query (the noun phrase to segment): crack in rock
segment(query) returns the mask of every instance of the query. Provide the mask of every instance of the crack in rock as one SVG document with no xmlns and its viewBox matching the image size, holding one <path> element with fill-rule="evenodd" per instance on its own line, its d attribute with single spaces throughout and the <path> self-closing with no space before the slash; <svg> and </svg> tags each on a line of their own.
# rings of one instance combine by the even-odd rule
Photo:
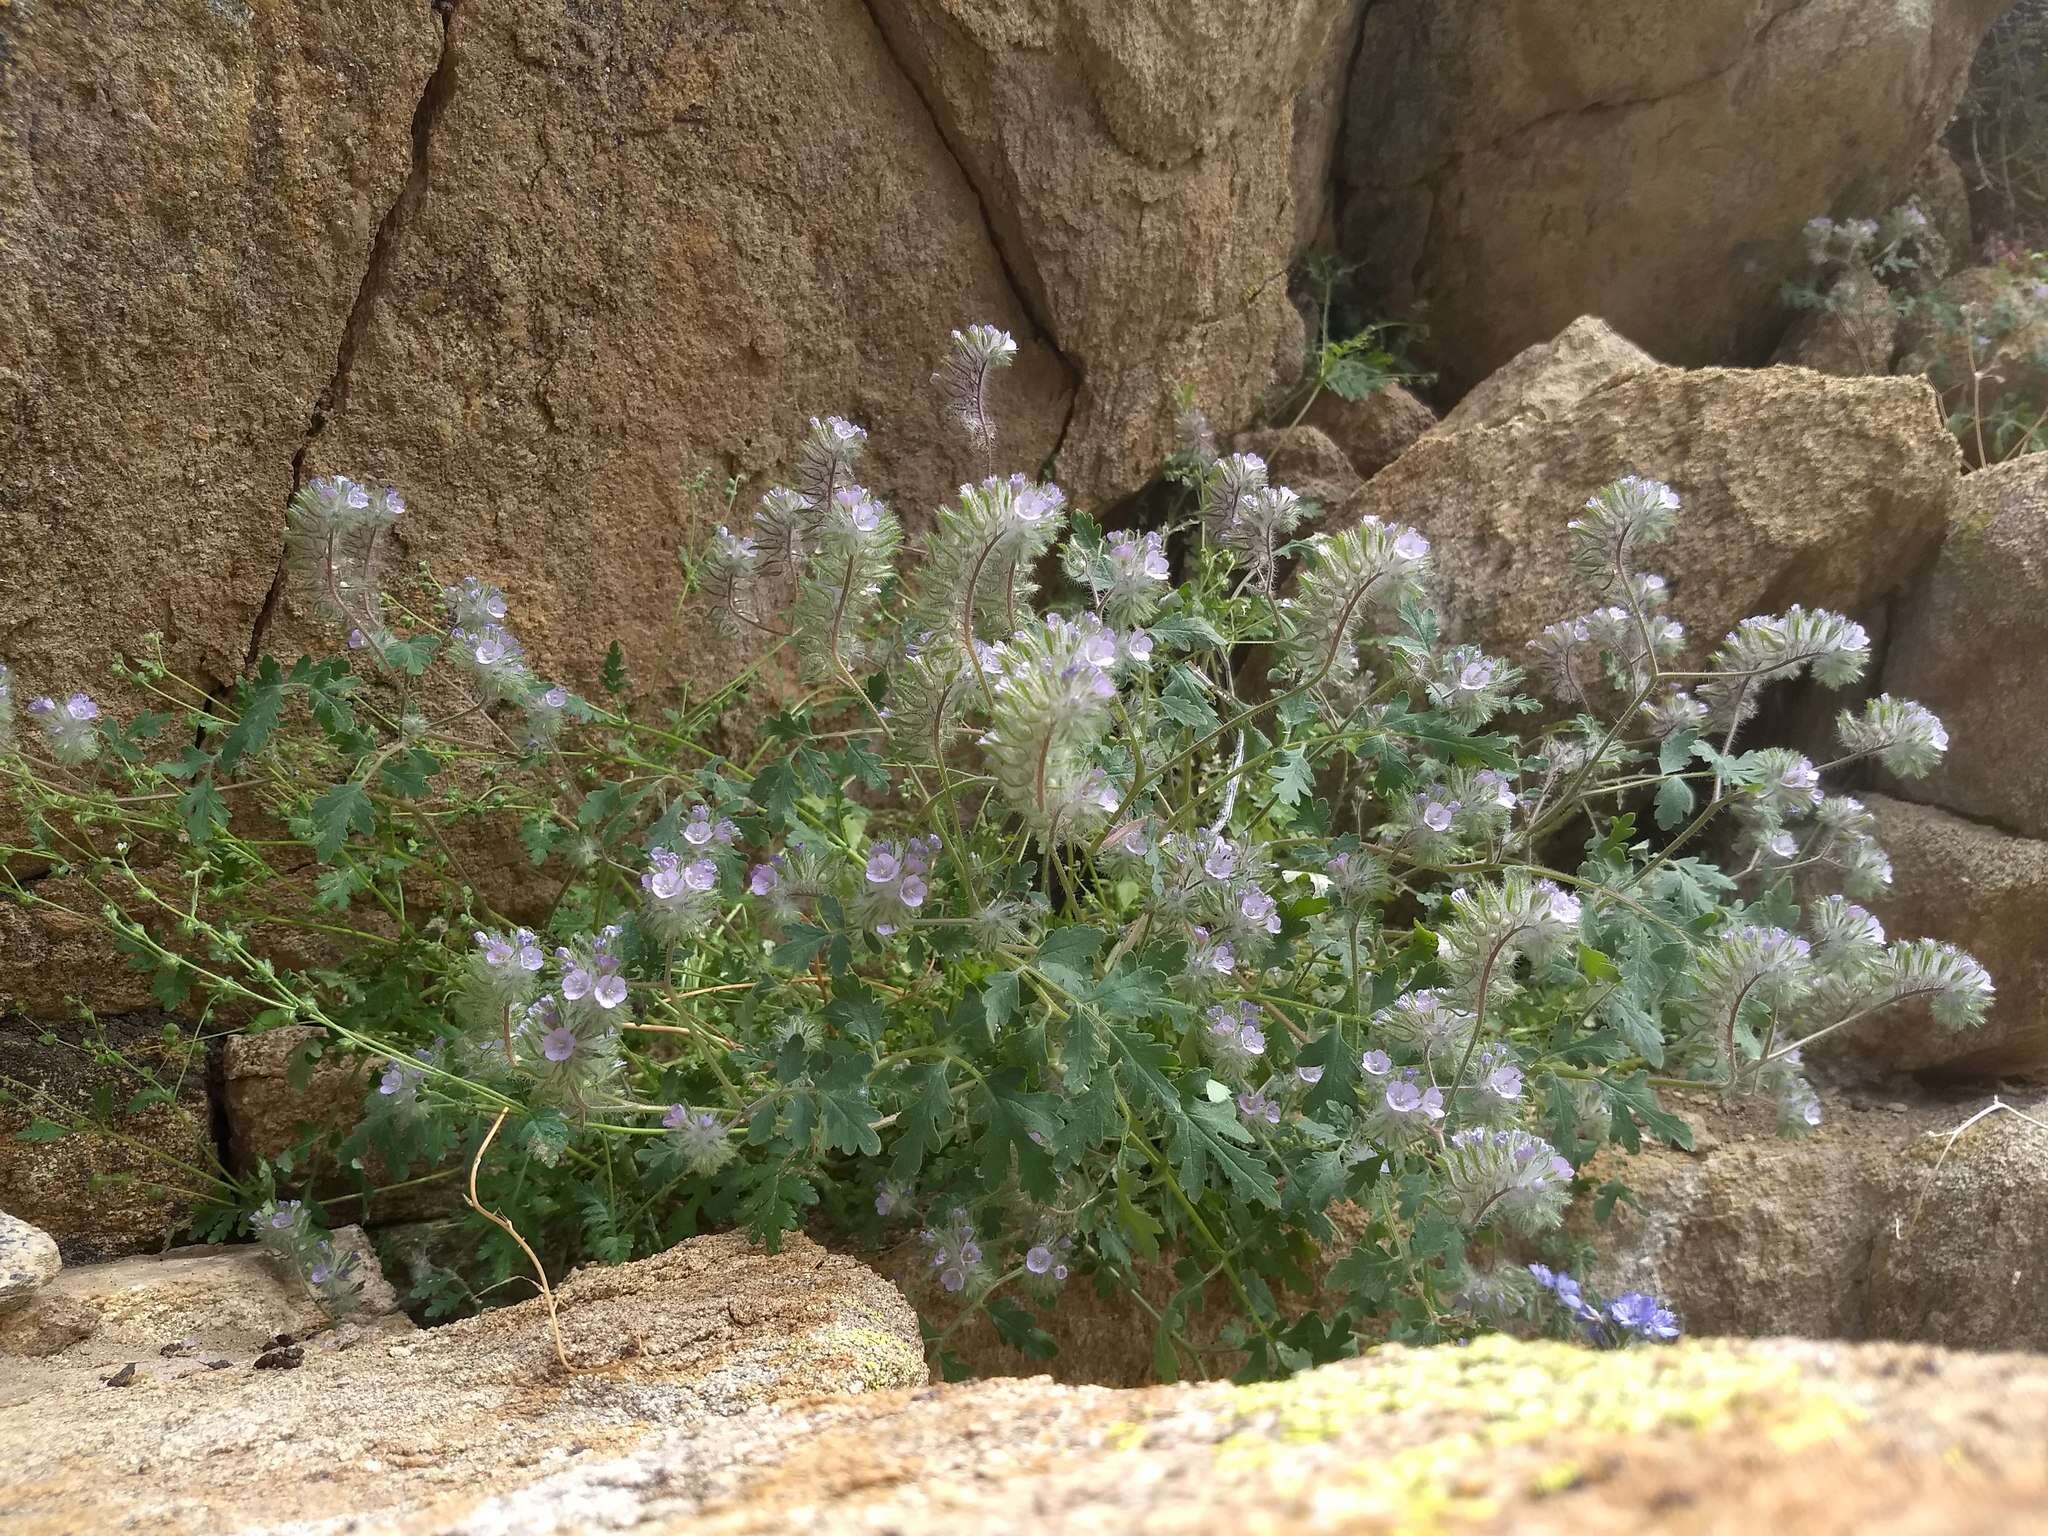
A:
<svg viewBox="0 0 2048 1536">
<path fill-rule="evenodd" d="M 305 463 L 312 448 L 345 403 L 356 352 L 367 331 L 371 314 L 387 286 L 399 246 L 426 195 L 432 134 L 454 93 L 456 77 L 455 31 L 460 0 L 431 0 L 431 10 L 441 33 L 437 59 L 424 84 L 410 126 L 410 159 L 406 179 L 380 220 L 373 237 L 363 273 L 342 330 L 328 383 L 310 406 L 305 434 L 291 460 L 291 484 L 285 501 L 286 509 L 305 483 Z M 254 666 L 283 596 L 287 579 L 287 557 L 281 549 L 275 575 L 254 622 L 243 665 L 245 672 Z"/>
<path fill-rule="evenodd" d="M 942 118 L 916 72 L 912 70 L 872 0 L 863 0 L 863 5 L 889 59 L 923 107 L 936 139 L 955 163 L 974 198 L 989 247 L 1018 306 L 1068 377 L 1069 398 L 1056 439 L 1047 455 L 1047 464 L 1057 461 L 1076 413 L 1084 379 L 1083 371 L 1063 350 L 1047 315 L 1041 314 L 1029 287 L 1023 283 L 994 219 L 979 178 L 946 130 Z"/>
</svg>

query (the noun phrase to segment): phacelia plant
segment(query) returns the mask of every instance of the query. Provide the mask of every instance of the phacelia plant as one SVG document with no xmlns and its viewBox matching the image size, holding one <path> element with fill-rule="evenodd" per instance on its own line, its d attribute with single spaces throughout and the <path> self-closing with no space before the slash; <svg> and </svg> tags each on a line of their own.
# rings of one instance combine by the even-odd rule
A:
<svg viewBox="0 0 2048 1536">
<path fill-rule="evenodd" d="M 1891 878 L 1861 805 L 1827 789 L 1828 772 L 1864 758 L 1923 772 L 1948 745 L 1927 711 L 1887 696 L 1845 716 L 1834 762 L 1737 745 L 1767 687 L 1806 674 L 1838 686 L 1865 669 L 1868 637 L 1840 615 L 1800 609 L 1746 620 L 1698 661 L 1645 560 L 1685 512 L 1669 486 L 1631 475 L 1591 496 L 1569 533 L 1588 603 L 1507 659 L 1440 630 L 1427 532 L 1372 520 L 1330 530 L 1252 454 L 1217 456 L 1197 415 L 1179 466 L 1189 494 L 1168 527 L 1105 532 L 1050 482 L 997 471 L 993 384 L 1015 343 L 982 325 L 958 333 L 938 375 L 979 471 L 913 540 L 861 473 L 867 433 L 837 416 L 812 422 L 792 478 L 719 529 L 695 568 L 699 609 L 763 659 L 687 709 L 628 703 L 616 647 L 593 699 L 543 677 L 504 594 L 479 578 L 395 591 L 378 556 L 403 503 L 390 488 L 332 476 L 294 498 L 290 567 L 336 635 L 335 656 L 262 661 L 222 700 L 151 662 L 125 670 L 152 708 L 119 725 L 78 693 L 0 712 L 1 767 L 25 832 L 6 857 L 74 878 L 12 887 L 32 907 L 82 888 L 173 1009 L 252 1029 L 296 1023 L 373 1062 L 367 1112 L 343 1159 L 390 1183 L 453 1177 L 475 1209 L 478 1294 L 523 1271 L 646 1254 L 712 1225 L 916 1248 L 945 1306 L 986 1309 L 1005 1338 L 1036 1351 L 1067 1286 L 1121 1293 L 1154 1331 L 1161 1372 L 1284 1371 L 1384 1336 L 1429 1340 L 1532 1314 L 1536 1269 L 1602 1144 L 1688 1135 L 1657 1097 L 1670 1084 L 1771 1094 L 1794 1131 L 1817 1117 L 1800 1052 L 1875 1010 L 1921 998 L 1941 1029 L 1976 1023 L 1992 992 L 1982 968 L 1946 945 L 1890 939 L 1861 905 Z M 1649 1297 L 1598 1304 L 1554 1276 L 1541 1287 L 1599 1342 L 1671 1337 L 1677 1323 Z M 335 1279 L 308 1207 L 265 1205 L 255 1230 Z M 538 881 L 482 875 L 476 850 L 515 827 Z"/>
</svg>

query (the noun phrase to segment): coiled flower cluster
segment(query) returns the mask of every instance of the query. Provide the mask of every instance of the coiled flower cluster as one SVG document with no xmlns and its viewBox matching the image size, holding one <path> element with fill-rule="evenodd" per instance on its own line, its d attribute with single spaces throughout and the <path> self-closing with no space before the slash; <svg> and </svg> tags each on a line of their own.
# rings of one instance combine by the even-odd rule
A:
<svg viewBox="0 0 2048 1536">
<path fill-rule="evenodd" d="M 984 454 L 993 454 L 997 429 L 991 407 L 992 375 L 1013 364 L 1018 344 L 1009 333 L 989 324 L 974 324 L 964 331 L 954 330 L 944 363 L 932 377 L 942 388 L 952 415 L 965 431 L 975 448 Z"/>
<path fill-rule="evenodd" d="M 980 741 L 1007 804 L 1037 833 L 1053 841 L 1073 842 L 1096 837 L 1120 803 L 1120 794 L 1097 759 L 1114 716 L 1118 673 L 1146 667 L 1153 645 L 1144 631 L 1117 633 L 1091 613 L 1070 620 L 1054 613 L 1016 633 L 1006 644 L 979 652 L 977 663 L 990 688 L 989 728 Z"/>
<path fill-rule="evenodd" d="M 1112 627 L 1142 626 L 1154 616 L 1171 576 L 1164 538 L 1157 531 L 1140 534 L 1113 530 L 1100 544 L 1073 537 L 1066 543 L 1063 560 L 1069 578 L 1089 589 L 1094 607 Z"/>
<path fill-rule="evenodd" d="M 1355 527 L 1333 536 L 1325 535 L 1311 539 L 1300 580 L 1299 595 L 1287 607 L 1299 625 L 1289 643 L 1289 665 L 1296 676 L 1311 684 L 1327 677 L 1341 682 L 1358 674 L 1358 644 L 1369 633 L 1375 632 L 1405 601 L 1417 600 L 1429 570 L 1430 543 L 1415 529 L 1367 516 Z"/>
<path fill-rule="evenodd" d="M 1557 1225 L 1569 1200 L 1574 1168 L 1548 1142 L 1522 1129 L 1472 1127 L 1456 1132 L 1448 1139 L 1443 1166 L 1444 1185 L 1468 1230 L 1477 1230 L 1496 1220 L 1529 1235 Z"/>
<path fill-rule="evenodd" d="M 1271 596 L 1276 588 L 1281 551 L 1300 523 L 1306 509 L 1300 497 L 1290 489 L 1269 484 L 1266 462 L 1256 454 L 1238 453 L 1216 461 L 1210 471 L 1201 506 L 1205 530 L 1212 543 L 1229 551 L 1250 586 Z"/>
<path fill-rule="evenodd" d="M 397 523 L 406 508 L 402 496 L 391 486 L 375 486 L 340 475 L 315 477 L 295 492 L 287 508 L 285 551 L 289 571 L 323 618 L 350 631 L 351 643 L 381 650 L 387 641 L 380 568 L 384 537 Z"/>
</svg>

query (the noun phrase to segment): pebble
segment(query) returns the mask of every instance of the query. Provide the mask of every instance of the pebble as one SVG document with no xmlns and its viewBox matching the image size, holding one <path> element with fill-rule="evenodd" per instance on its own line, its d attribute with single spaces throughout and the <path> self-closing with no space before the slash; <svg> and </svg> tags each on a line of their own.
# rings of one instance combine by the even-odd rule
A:
<svg viewBox="0 0 2048 1536">
<path fill-rule="evenodd" d="M 0 1211 L 0 1312 L 8 1311 L 26 1303 L 30 1296 L 59 1272 L 62 1262 L 56 1242 L 38 1227 Z"/>
</svg>

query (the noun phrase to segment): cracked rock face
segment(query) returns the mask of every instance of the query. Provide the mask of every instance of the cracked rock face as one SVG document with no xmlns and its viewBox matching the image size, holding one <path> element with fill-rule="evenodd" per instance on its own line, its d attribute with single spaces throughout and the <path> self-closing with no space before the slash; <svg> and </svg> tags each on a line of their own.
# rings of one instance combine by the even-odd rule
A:
<svg viewBox="0 0 2048 1536">
<path fill-rule="evenodd" d="M 700 545 L 716 522 L 744 522 L 814 415 L 846 414 L 872 433 L 863 475 L 910 519 L 981 467 L 946 420 L 930 378 L 950 328 L 985 319 L 1016 333 L 1022 354 L 1002 382 L 1000 463 L 1036 468 L 1060 441 L 1070 376 L 1011 287 L 974 191 L 861 3 L 570 7 L 533 0 L 457 0 L 419 117 L 411 183 L 385 223 L 305 472 L 370 474 L 403 487 L 410 505 L 397 535 L 404 561 L 426 561 L 443 582 L 474 572 L 507 589 L 512 624 L 544 673 L 591 687 L 607 641 L 617 637 L 639 682 L 657 688 L 723 675 L 740 650 L 712 639 L 702 614 L 677 613 L 684 577 L 673 551 Z M 286 600 L 274 642 L 288 649 L 308 633 Z M 746 479 L 738 505 L 724 503 L 727 475 Z"/>
<path fill-rule="evenodd" d="M 1303 334 L 1282 280 L 1298 248 L 1317 229 L 1342 93 L 1328 58 L 1347 49 L 1359 7 L 1354 0 L 1153 0 L 1107 5 L 1090 0 L 961 5 L 953 0 L 871 0 L 886 34 L 979 191 L 1016 283 L 1079 374 L 1079 396 L 1055 468 L 1085 498 L 1137 490 L 1171 449 L 1172 390 L 1185 385 L 1221 427 L 1246 422 L 1276 371 L 1299 370 Z"/>
<path fill-rule="evenodd" d="M 232 680 L 254 649 L 332 644 L 273 593 L 286 497 L 310 475 L 339 472 L 394 482 L 409 500 L 391 570 L 424 560 L 443 583 L 473 571 L 506 587 L 516 629 L 542 672 L 585 686 L 616 636 L 640 685 L 663 688 L 723 673 L 732 656 L 677 607 L 684 579 L 672 552 L 749 513 L 815 414 L 845 413 L 873 433 L 867 477 L 915 526 L 933 502 L 983 470 L 945 419 L 930 379 L 949 328 L 989 320 L 1016 333 L 1022 353 L 1001 384 L 999 468 L 1053 468 L 1077 499 L 1098 503 L 1138 488 L 1168 445 L 1173 385 L 1189 384 L 1222 426 L 1242 421 L 1278 367 L 1298 366 L 1301 331 L 1282 282 L 1301 220 L 1320 221 L 1341 93 L 1329 63 L 1353 35 L 1356 0 L 1197 5 L 952 7 L 907 0 L 596 6 L 545 0 L 176 0 L 106 9 L 23 3 L 0 8 L 0 224 L 0 545 L 26 553 L 0 576 L 0 648 L 27 688 L 103 687 L 106 654 L 159 627 L 171 662 L 211 684 Z"/>
<path fill-rule="evenodd" d="M 1610 0 L 1533 0 L 1507 8 L 1481 0 L 1388 0 L 1368 8 L 1353 75 L 1340 175 L 1340 241 L 1384 300 L 1397 306 L 1427 299 L 1446 384 L 1457 391 L 1583 313 L 1598 314 L 1666 363 L 1760 362 L 1785 324 L 1773 292 L 1796 263 L 1799 228 L 1815 214 L 1881 213 L 1904 190 L 1959 99 L 1977 41 L 2012 0 Z"/>
<path fill-rule="evenodd" d="M 120 0 L 87 12 L 53 3 L 0 6 L 0 395 L 0 647 L 25 691 L 104 690 L 107 659 L 161 629 L 168 661 L 210 683 L 237 675 L 279 558 L 283 509 L 310 408 L 326 383 L 377 220 L 407 174 L 409 117 L 436 54 L 437 27 L 419 0 L 303 4 Z"/>
</svg>

